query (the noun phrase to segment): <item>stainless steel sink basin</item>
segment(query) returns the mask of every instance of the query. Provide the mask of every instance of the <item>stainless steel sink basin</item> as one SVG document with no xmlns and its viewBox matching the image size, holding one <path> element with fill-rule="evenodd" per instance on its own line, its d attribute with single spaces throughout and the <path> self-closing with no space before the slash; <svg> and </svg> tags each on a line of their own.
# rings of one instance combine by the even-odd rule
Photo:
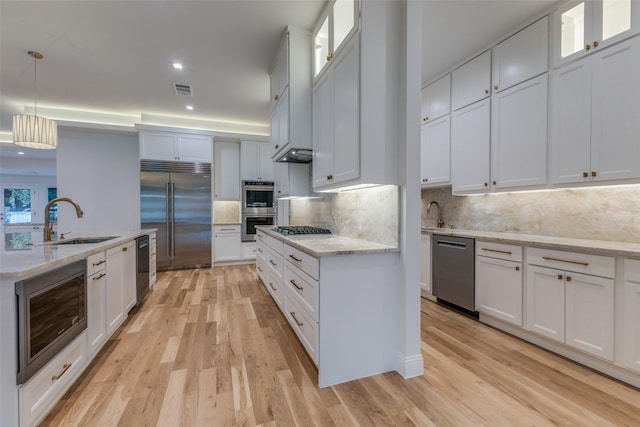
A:
<svg viewBox="0 0 640 427">
<path fill-rule="evenodd" d="M 67 245 L 88 244 L 92 244 L 99 243 L 119 237 L 117 236 L 109 236 L 107 237 L 90 237 L 70 239 L 60 240 L 55 241 L 50 243 L 53 245 Z"/>
</svg>

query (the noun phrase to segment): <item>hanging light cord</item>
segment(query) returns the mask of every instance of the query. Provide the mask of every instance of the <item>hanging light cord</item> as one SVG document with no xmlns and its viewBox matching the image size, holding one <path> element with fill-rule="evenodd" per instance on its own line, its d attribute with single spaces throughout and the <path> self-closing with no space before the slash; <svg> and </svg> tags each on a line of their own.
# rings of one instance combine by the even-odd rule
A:
<svg viewBox="0 0 640 427">
<path fill-rule="evenodd" d="M 34 114 L 37 118 L 37 59 L 38 59 L 36 55 L 32 55 L 34 59 L 34 111 L 35 109 Z"/>
</svg>

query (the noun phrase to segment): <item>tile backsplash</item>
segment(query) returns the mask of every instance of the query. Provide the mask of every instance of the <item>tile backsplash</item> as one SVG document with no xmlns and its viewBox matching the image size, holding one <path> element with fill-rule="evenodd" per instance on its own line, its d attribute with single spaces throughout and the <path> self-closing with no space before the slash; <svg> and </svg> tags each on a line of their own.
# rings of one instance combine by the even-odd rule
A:
<svg viewBox="0 0 640 427">
<path fill-rule="evenodd" d="M 475 230 L 509 232 L 550 236 L 631 242 L 640 242 L 640 185 L 632 186 L 589 188 L 539 192 L 523 192 L 467 196 L 451 196 L 451 187 L 422 190 L 421 223 L 426 226 L 435 226 L 437 220 L 434 207 L 428 213 L 427 204 L 434 199 L 441 205 L 445 227 Z"/>
<path fill-rule="evenodd" d="M 236 201 L 217 201 L 213 203 L 213 224 L 239 224 L 241 220 L 240 214 L 241 208 L 241 203 Z"/>
<path fill-rule="evenodd" d="M 366 240 L 393 246 L 398 246 L 399 224 L 399 186 L 380 186 L 370 188 L 338 193 L 324 193 L 317 198 L 294 199 L 290 201 L 289 221 L 293 225 L 310 225 L 328 228 L 334 233 L 354 238 Z"/>
</svg>

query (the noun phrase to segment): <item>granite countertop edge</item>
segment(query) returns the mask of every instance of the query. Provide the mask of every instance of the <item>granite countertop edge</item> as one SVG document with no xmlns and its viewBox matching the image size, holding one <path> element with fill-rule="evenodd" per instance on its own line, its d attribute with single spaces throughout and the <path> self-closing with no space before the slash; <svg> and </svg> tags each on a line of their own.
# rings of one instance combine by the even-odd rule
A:
<svg viewBox="0 0 640 427">
<path fill-rule="evenodd" d="M 572 249 L 600 253 L 604 252 L 617 255 L 632 256 L 640 256 L 640 243 L 613 241 L 597 240 L 563 237 L 524 234 L 504 232 L 458 229 L 451 229 L 428 227 L 421 226 L 421 233 L 434 235 L 433 234 L 491 240 L 507 243 L 520 244 L 560 249 Z"/>
<path fill-rule="evenodd" d="M 53 245 L 49 243 L 36 243 L 29 250 L 6 251 L 0 252 L 0 279 L 21 279 L 36 275 L 66 264 L 83 259 L 95 254 L 121 245 L 144 235 L 148 235 L 157 231 L 157 229 L 142 229 L 133 231 L 119 231 L 94 233 L 90 235 L 80 234 L 69 237 L 68 241 L 76 238 L 102 236 L 118 236 L 116 238 L 93 244 L 67 245 Z"/>
<path fill-rule="evenodd" d="M 340 255 L 366 254 L 385 253 L 395 253 L 401 251 L 398 247 L 378 243 L 339 235 L 316 235 L 294 236 L 286 236 L 272 230 L 270 226 L 258 226 L 256 228 L 270 236 L 275 238 L 305 253 L 314 257 L 320 257 Z"/>
</svg>

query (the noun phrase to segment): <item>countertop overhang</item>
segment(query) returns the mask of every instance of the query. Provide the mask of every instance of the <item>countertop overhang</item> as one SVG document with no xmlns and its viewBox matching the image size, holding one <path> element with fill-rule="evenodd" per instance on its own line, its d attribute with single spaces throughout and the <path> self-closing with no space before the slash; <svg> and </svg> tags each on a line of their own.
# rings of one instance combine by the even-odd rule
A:
<svg viewBox="0 0 640 427">
<path fill-rule="evenodd" d="M 425 234 L 433 234 L 473 238 L 482 240 L 482 239 L 514 244 L 537 246 L 542 246 L 550 248 L 565 249 L 570 249 L 589 252 L 595 252 L 600 253 L 604 252 L 616 255 L 631 256 L 636 257 L 640 256 L 640 243 L 596 240 L 562 237 L 524 234 L 504 232 L 455 229 L 428 227 L 423 226 L 420 231 Z"/>
<path fill-rule="evenodd" d="M 100 236 L 119 236 L 101 243 L 69 245 L 57 245 L 49 243 L 36 243 L 28 249 L 12 251 L 4 249 L 0 253 L 0 278 L 20 279 L 42 273 L 53 268 L 86 258 L 92 255 L 126 243 L 143 235 L 147 235 L 156 231 L 156 229 L 135 230 L 137 231 L 95 233 L 91 236 L 73 236 L 67 240 L 72 240 L 76 238 Z"/>
<path fill-rule="evenodd" d="M 271 226 L 257 226 L 256 228 L 277 239 L 305 253 L 314 257 L 359 254 L 386 253 L 400 252 L 398 246 L 391 246 L 369 241 L 343 236 L 331 234 L 291 235 L 284 235 L 273 230 Z"/>
</svg>

